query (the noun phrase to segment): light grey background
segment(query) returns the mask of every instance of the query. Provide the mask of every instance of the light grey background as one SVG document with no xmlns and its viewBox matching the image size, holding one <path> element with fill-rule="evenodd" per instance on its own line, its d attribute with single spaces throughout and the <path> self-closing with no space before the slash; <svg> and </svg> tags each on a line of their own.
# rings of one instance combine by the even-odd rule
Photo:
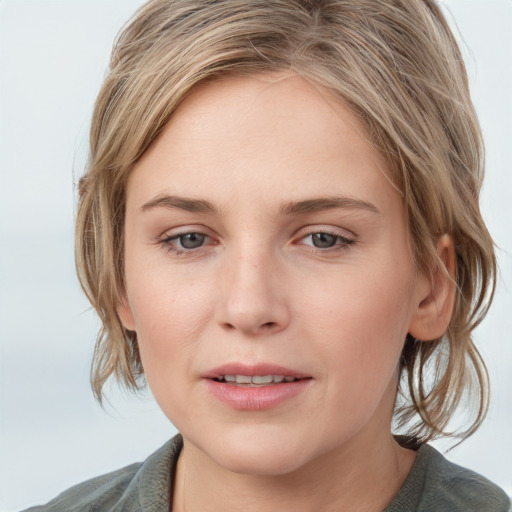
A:
<svg viewBox="0 0 512 512">
<path fill-rule="evenodd" d="M 5 0 L 0 3 L 0 432 L 0 512 L 12 511 L 46 501 L 73 484 L 146 457 L 176 432 L 147 393 L 138 399 L 112 388 L 106 413 L 94 402 L 89 386 L 89 367 L 98 323 L 91 312 L 74 275 L 73 250 L 73 222 L 75 203 L 75 184 L 84 167 L 87 155 L 87 130 L 93 103 L 104 73 L 114 35 L 141 2 L 137 0 Z M 488 169 L 482 204 L 484 215 L 498 244 L 501 279 L 493 309 L 478 333 L 478 345 L 486 358 L 492 378 L 493 398 L 488 421 L 475 436 L 448 454 L 450 458 L 491 478 L 512 494 L 512 401 L 512 291 L 512 191 L 512 0 L 446 0 L 462 35 L 473 94 L 486 137 Z"/>
</svg>

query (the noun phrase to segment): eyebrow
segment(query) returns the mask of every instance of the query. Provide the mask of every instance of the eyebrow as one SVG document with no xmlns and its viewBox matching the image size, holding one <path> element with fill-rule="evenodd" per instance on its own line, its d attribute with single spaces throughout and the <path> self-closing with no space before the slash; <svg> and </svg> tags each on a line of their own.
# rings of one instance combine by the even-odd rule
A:
<svg viewBox="0 0 512 512">
<path fill-rule="evenodd" d="M 282 215 L 314 213 L 318 211 L 338 208 L 355 209 L 362 209 L 377 214 L 381 213 L 375 205 L 367 201 L 348 197 L 327 197 L 323 198 L 308 199 L 296 202 L 290 202 L 284 205 L 280 208 L 280 212 Z"/>
<path fill-rule="evenodd" d="M 381 213 L 375 205 L 367 201 L 348 197 L 329 197 L 309 199 L 298 201 L 291 201 L 281 206 L 278 212 L 282 215 L 297 215 L 317 212 L 319 211 L 338 208 L 353 209 L 362 209 L 377 214 Z M 181 209 L 189 212 L 202 213 L 209 213 L 220 214 L 219 210 L 211 203 L 205 200 L 188 198 L 161 194 L 142 205 L 141 210 L 146 211 L 154 208 L 161 207 L 169 209 Z"/>
<path fill-rule="evenodd" d="M 162 194 L 157 196 L 146 203 L 141 208 L 142 211 L 150 210 L 157 207 L 161 207 L 169 209 L 179 209 L 191 212 L 204 213 L 218 213 L 218 210 L 209 201 Z"/>
</svg>

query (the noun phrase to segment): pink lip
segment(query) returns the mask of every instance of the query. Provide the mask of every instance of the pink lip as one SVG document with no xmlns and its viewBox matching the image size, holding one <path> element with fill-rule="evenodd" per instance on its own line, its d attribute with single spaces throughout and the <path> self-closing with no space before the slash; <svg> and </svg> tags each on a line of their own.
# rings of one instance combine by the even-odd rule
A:
<svg viewBox="0 0 512 512">
<path fill-rule="evenodd" d="M 254 376 L 258 375 L 262 376 L 267 375 L 278 375 L 289 376 L 301 379 L 307 378 L 312 376 L 282 366 L 265 363 L 250 365 L 239 363 L 229 363 L 215 368 L 201 375 L 204 378 L 213 379 L 225 375 L 243 375 Z"/>
<path fill-rule="evenodd" d="M 285 367 L 271 364 L 264 364 L 248 365 L 237 363 L 231 363 L 213 369 L 202 376 L 210 393 L 221 402 L 237 410 L 258 411 L 274 408 L 293 398 L 305 390 L 312 382 L 311 376 Z M 295 377 L 300 380 L 256 387 L 240 386 L 217 381 L 213 379 L 224 375 L 244 375 L 251 376 L 278 375 Z"/>
</svg>

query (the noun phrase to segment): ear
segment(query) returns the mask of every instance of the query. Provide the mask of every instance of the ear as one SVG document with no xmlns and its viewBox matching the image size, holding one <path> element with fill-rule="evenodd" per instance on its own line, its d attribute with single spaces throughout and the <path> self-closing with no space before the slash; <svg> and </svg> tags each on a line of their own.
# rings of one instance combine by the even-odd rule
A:
<svg viewBox="0 0 512 512">
<path fill-rule="evenodd" d="M 455 249 L 452 237 L 446 234 L 438 239 L 437 248 L 438 262 L 430 273 L 419 276 L 417 286 L 417 304 L 410 323 L 409 334 L 415 338 L 424 341 L 436 339 L 443 335 L 448 327 L 452 314 L 456 290 L 456 285 L 454 281 L 455 273 Z"/>
<path fill-rule="evenodd" d="M 127 299 L 125 295 L 122 298 L 122 302 L 116 307 L 116 311 L 119 318 L 125 329 L 132 331 L 135 331 L 135 324 L 132 312 Z"/>
</svg>

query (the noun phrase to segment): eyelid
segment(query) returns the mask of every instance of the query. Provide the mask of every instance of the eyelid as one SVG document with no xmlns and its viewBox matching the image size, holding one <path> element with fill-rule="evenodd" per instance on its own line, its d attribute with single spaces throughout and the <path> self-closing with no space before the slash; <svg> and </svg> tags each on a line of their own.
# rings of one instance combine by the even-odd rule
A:
<svg viewBox="0 0 512 512">
<path fill-rule="evenodd" d="M 191 255 L 196 254 L 205 249 L 208 245 L 212 245 L 211 241 L 215 241 L 213 245 L 216 245 L 215 239 L 210 230 L 200 225 L 187 225 L 185 226 L 181 226 L 167 230 L 160 235 L 156 237 L 156 243 L 168 251 L 173 252 L 178 255 Z M 205 237 L 205 243 L 195 248 L 178 247 L 177 242 L 180 238 L 190 234 L 197 234 Z"/>
<path fill-rule="evenodd" d="M 357 237 L 356 234 L 349 230 L 348 229 L 335 226 L 323 225 L 311 225 L 301 228 L 297 233 L 296 239 L 305 237 L 314 234 L 319 233 L 323 233 L 341 237 L 341 238 L 354 241 Z"/>
<path fill-rule="evenodd" d="M 188 224 L 186 225 L 176 226 L 165 230 L 159 235 L 155 238 L 158 240 L 174 238 L 188 234 L 195 233 L 204 235 L 213 238 L 211 230 L 203 225 L 198 224 L 194 224 L 190 225 Z"/>
</svg>

